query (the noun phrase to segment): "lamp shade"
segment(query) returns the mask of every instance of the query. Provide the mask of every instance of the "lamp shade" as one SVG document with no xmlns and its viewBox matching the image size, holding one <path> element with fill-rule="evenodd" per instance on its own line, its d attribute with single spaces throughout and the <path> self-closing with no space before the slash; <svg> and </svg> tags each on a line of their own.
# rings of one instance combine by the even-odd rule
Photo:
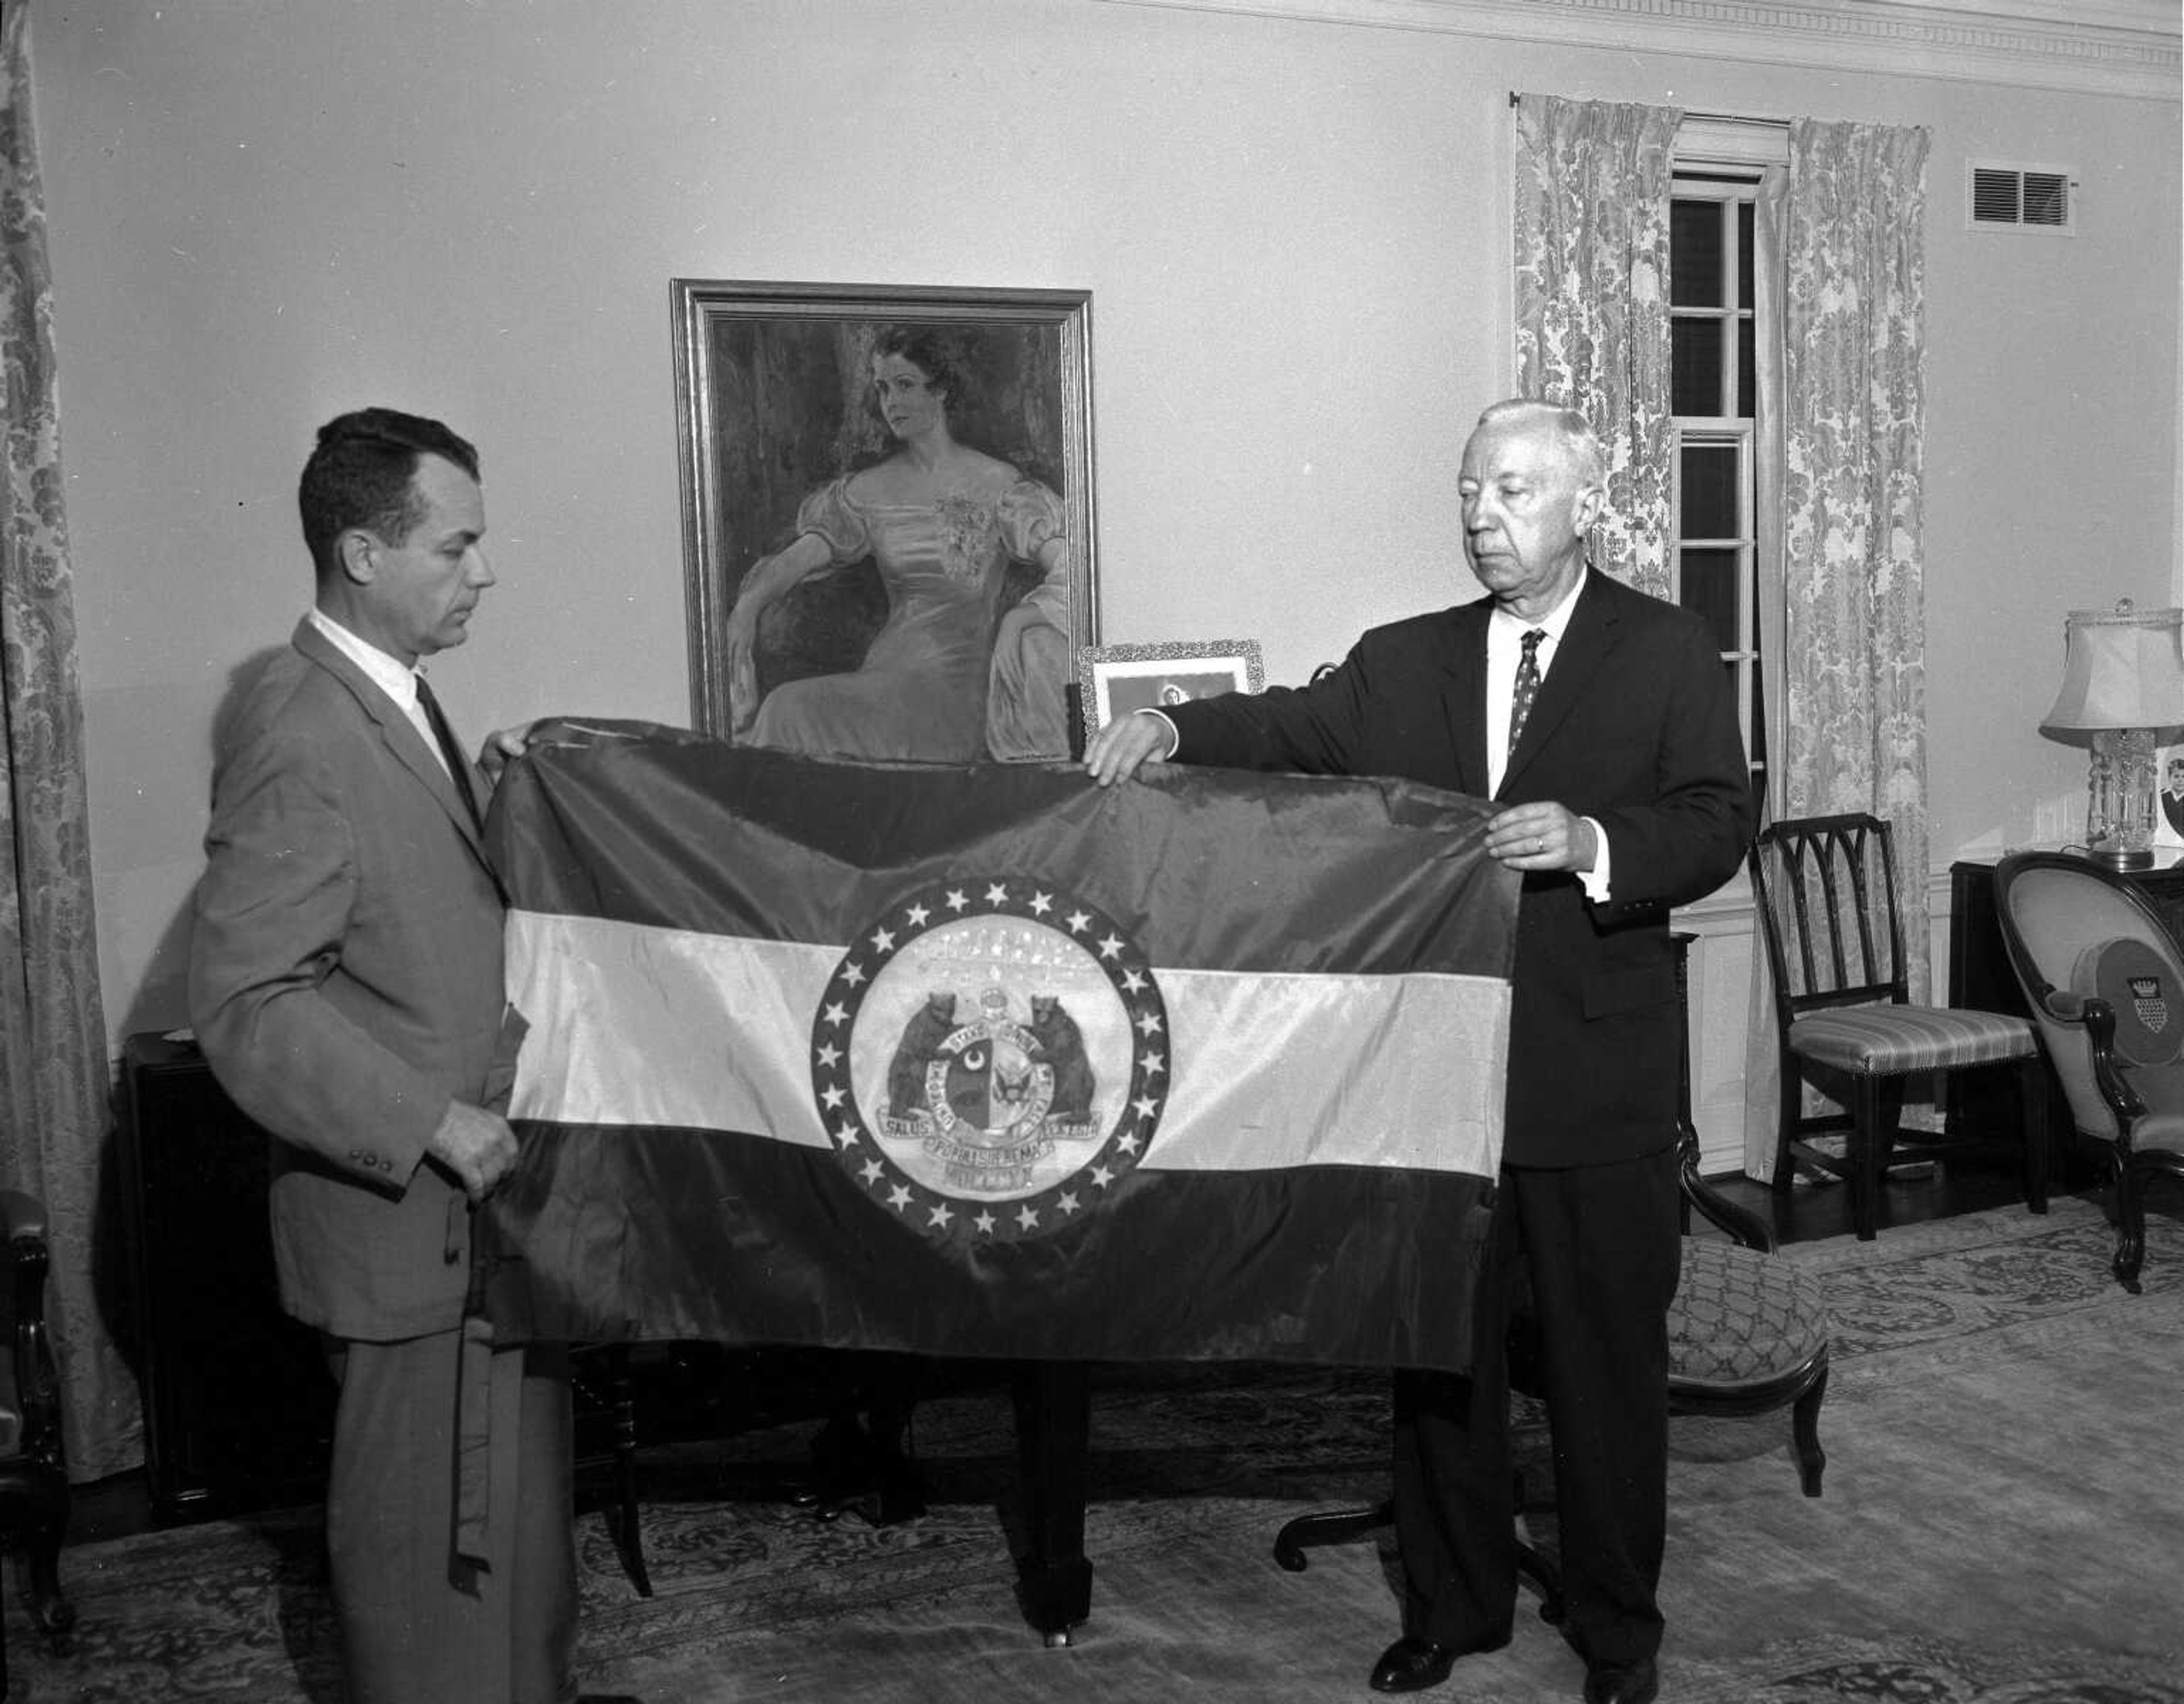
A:
<svg viewBox="0 0 2184 1704">
<path fill-rule="evenodd" d="M 2126 599 L 2114 611 L 2075 610 L 2067 614 L 2065 672 L 2056 702 L 2041 722 L 2043 729 L 2088 730 L 2184 727 L 2184 655 L 2180 655 L 2180 634 L 2184 634 L 2184 608 L 2134 610 Z"/>
</svg>

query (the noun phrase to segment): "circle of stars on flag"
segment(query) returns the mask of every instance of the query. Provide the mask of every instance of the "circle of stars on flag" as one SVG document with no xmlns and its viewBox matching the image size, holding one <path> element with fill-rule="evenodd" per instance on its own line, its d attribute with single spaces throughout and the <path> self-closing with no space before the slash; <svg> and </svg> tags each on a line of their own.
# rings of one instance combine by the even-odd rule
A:
<svg viewBox="0 0 2184 1704">
<path fill-rule="evenodd" d="M 830 979 L 812 1025 L 812 1082 L 818 1110 L 834 1150 L 871 1199 L 932 1239 L 977 1243 L 1017 1239 L 1058 1230 L 1092 1211 L 1145 1154 L 1168 1094 L 1170 1042 L 1165 1003 L 1145 955 L 1107 913 L 1054 884 L 1017 877 L 939 882 L 895 903 L 850 944 Z M 850 1037 L 866 995 L 886 964 L 928 929 L 979 918 L 1003 918 L 1050 928 L 1078 944 L 1100 970 L 1127 1015 L 1131 1039 L 1130 1079 L 1122 1110 L 1089 1160 L 1041 1192 L 1003 1201 L 961 1197 L 933 1189 L 899 1167 L 876 1139 L 852 1082 Z"/>
</svg>

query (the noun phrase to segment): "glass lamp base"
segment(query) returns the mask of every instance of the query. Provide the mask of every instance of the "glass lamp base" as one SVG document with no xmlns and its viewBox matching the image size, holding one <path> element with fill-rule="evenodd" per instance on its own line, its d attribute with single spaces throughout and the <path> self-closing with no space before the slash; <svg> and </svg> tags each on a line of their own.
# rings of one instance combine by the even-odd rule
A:
<svg viewBox="0 0 2184 1704">
<path fill-rule="evenodd" d="M 2110 870 L 2126 872 L 2153 869 L 2157 860 L 2151 849 L 2092 849 L 2083 854 L 2089 861 Z"/>
<path fill-rule="evenodd" d="M 2090 861 L 2120 872 L 2153 869 L 2155 860 L 2152 845 L 2159 809 L 2155 775 L 2156 732 L 2149 728 L 2100 729 L 2093 735 L 2088 782 L 2086 855 Z"/>
</svg>

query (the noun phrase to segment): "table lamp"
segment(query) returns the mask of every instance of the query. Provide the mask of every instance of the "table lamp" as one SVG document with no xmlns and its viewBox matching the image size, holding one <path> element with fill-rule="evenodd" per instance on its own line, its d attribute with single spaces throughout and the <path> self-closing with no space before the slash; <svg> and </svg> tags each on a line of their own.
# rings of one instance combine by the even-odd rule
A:
<svg viewBox="0 0 2184 1704">
<path fill-rule="evenodd" d="M 2092 753 L 2084 855 L 2095 862 L 2119 871 L 2150 869 L 2158 809 L 2155 755 L 2161 730 L 2184 727 L 2184 656 L 2180 656 L 2180 632 L 2184 632 L 2184 608 L 2136 610 L 2126 598 L 2113 611 L 2074 610 L 2066 615 L 2065 673 L 2058 698 L 2041 725 L 2045 731 L 2090 732 Z"/>
</svg>

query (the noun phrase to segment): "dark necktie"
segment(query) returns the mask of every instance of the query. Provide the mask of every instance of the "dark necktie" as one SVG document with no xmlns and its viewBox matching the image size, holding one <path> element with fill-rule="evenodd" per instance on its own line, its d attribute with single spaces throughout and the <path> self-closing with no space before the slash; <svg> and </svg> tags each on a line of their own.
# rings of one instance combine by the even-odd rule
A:
<svg viewBox="0 0 2184 1704">
<path fill-rule="evenodd" d="M 482 821 L 470 782 L 470 766 L 437 701 L 422 674 L 415 677 L 418 700 L 426 715 L 452 782 L 462 800 L 474 829 L 482 833 Z"/>
<path fill-rule="evenodd" d="M 1516 671 L 1513 691 L 1507 749 L 1513 755 L 1528 717 L 1541 678 L 1537 661 L 1537 648 L 1546 636 L 1543 630 L 1533 629 L 1522 635 L 1522 655 Z"/>
</svg>

